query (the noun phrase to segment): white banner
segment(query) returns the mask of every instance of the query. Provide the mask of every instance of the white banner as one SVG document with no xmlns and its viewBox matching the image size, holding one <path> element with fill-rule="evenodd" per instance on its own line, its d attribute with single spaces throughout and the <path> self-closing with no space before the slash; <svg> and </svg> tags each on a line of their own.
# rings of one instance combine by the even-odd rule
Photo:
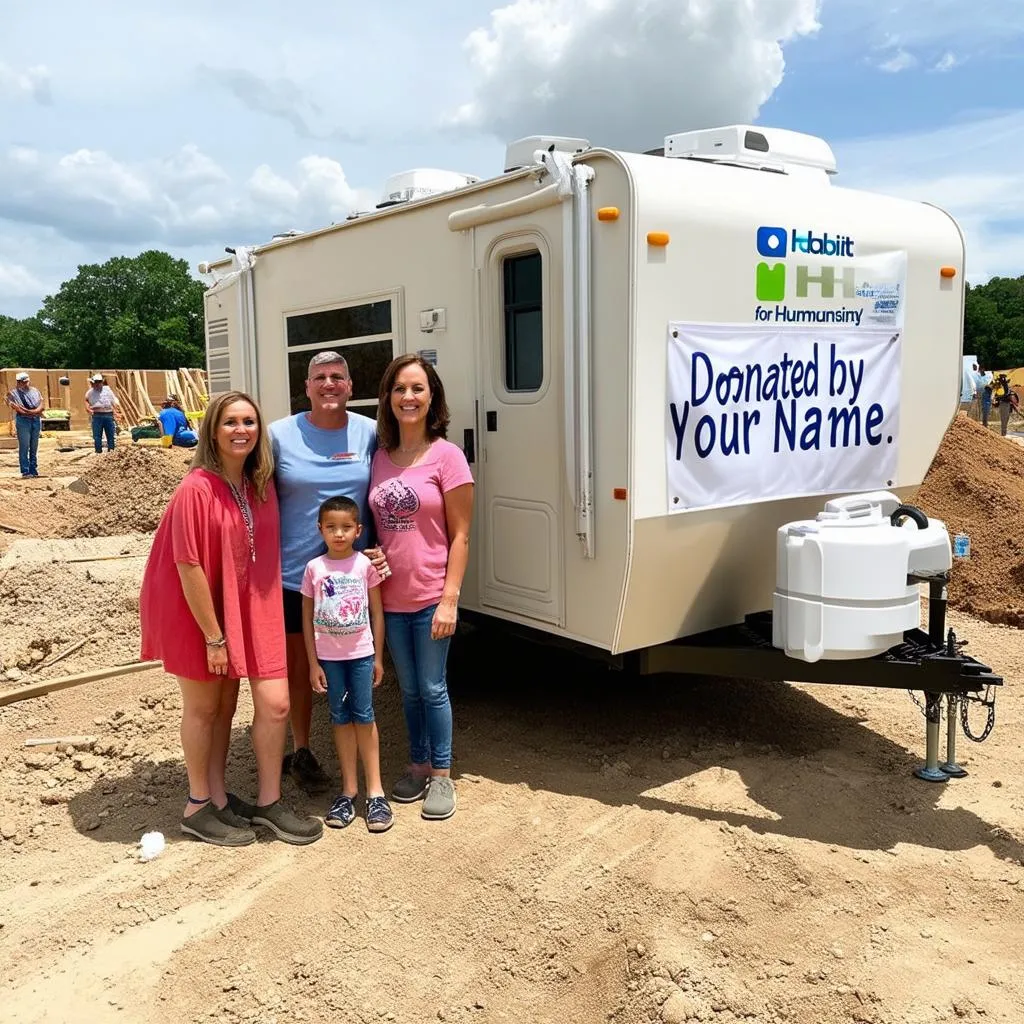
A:
<svg viewBox="0 0 1024 1024">
<path fill-rule="evenodd" d="M 758 325 L 670 323 L 668 329 L 668 390 L 666 414 L 666 442 L 669 512 L 838 492 L 884 489 L 893 485 L 899 452 L 900 332 L 893 329 L 766 328 Z"/>
</svg>

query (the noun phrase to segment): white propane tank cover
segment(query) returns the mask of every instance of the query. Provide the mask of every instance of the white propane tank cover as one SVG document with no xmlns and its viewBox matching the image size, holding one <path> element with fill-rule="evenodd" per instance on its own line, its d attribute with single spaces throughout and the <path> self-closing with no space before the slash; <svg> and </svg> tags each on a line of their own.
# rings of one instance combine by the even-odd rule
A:
<svg viewBox="0 0 1024 1024">
<path fill-rule="evenodd" d="M 534 153 L 538 150 L 548 150 L 553 146 L 555 151 L 573 155 L 583 152 L 592 147 L 587 139 L 567 137 L 537 135 L 522 138 L 507 144 L 504 167 L 505 173 L 534 165 Z"/>
<path fill-rule="evenodd" d="M 902 642 L 904 632 L 920 624 L 920 591 L 906 580 L 910 573 L 927 574 L 945 571 L 953 564 L 948 532 L 940 520 L 930 520 L 924 529 L 911 519 L 895 527 L 886 509 L 895 497 L 885 491 L 833 499 L 815 519 L 788 523 L 777 531 L 777 576 L 773 604 L 773 645 L 784 650 L 787 656 L 809 662 L 873 657 Z"/>
<path fill-rule="evenodd" d="M 792 174 L 801 174 L 827 181 L 829 175 L 837 174 L 837 163 L 831 147 L 822 138 L 789 130 L 740 124 L 678 133 L 666 136 L 664 142 L 664 157 L 699 159 L 781 171 Z"/>
<path fill-rule="evenodd" d="M 479 177 L 449 170 L 426 168 L 420 168 L 393 174 L 385 180 L 381 204 L 383 206 L 412 201 L 434 195 L 452 191 L 480 181 Z"/>
</svg>

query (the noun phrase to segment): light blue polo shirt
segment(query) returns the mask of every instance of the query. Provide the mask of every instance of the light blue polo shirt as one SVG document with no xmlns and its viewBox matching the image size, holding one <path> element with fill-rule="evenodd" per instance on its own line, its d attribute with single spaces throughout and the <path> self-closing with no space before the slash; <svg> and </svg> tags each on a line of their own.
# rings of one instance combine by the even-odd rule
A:
<svg viewBox="0 0 1024 1024">
<path fill-rule="evenodd" d="M 306 563 L 325 552 L 326 547 L 317 528 L 318 510 L 323 501 L 332 496 L 347 496 L 360 505 L 363 531 L 355 546 L 359 550 L 368 546 L 375 535 L 374 523 L 369 511 L 368 496 L 372 458 L 377 446 L 376 421 L 349 411 L 347 427 L 327 430 L 312 426 L 305 411 L 270 423 L 269 430 L 275 463 L 275 481 L 280 507 L 281 529 L 282 579 L 285 589 L 300 591 Z"/>
</svg>

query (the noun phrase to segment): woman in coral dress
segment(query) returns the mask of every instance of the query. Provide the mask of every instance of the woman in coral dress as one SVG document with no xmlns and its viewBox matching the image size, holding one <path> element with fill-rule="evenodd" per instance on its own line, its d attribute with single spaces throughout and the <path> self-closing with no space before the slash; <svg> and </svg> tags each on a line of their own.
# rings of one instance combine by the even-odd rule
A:
<svg viewBox="0 0 1024 1024">
<path fill-rule="evenodd" d="M 176 676 L 183 698 L 181 737 L 190 790 L 180 831 L 218 846 L 243 846 L 255 841 L 254 825 L 266 827 L 283 840 L 297 844 L 313 843 L 323 833 L 321 820 L 298 817 L 280 802 L 280 771 L 289 708 L 281 586 L 278 505 L 273 483 L 273 461 L 269 442 L 257 403 L 241 392 L 218 395 L 205 411 L 192 468 L 173 494 L 157 530 L 145 571 L 140 599 L 143 658 L 161 660 L 166 671 Z M 260 790 L 254 806 L 225 791 L 225 765 L 241 676 L 250 680 L 254 709 L 252 736 Z"/>
</svg>

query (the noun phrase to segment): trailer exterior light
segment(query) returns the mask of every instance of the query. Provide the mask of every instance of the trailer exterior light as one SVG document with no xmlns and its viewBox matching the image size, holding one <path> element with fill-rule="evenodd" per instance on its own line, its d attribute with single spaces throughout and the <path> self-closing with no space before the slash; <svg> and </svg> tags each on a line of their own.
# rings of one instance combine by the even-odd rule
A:
<svg viewBox="0 0 1024 1024">
<path fill-rule="evenodd" d="M 957 272 L 956 267 L 952 266 L 943 266 L 940 270 L 940 277 L 948 279 L 955 277 Z"/>
<path fill-rule="evenodd" d="M 647 233 L 647 241 L 649 245 L 654 246 L 663 247 L 668 245 L 670 240 L 670 235 L 666 232 L 652 231 Z"/>
<path fill-rule="evenodd" d="M 622 487 L 613 488 L 613 499 L 623 501 L 627 500 L 628 493 L 626 488 Z"/>
<path fill-rule="evenodd" d="M 602 207 L 597 210 L 597 219 L 604 222 L 615 221 L 620 217 L 620 211 L 618 207 L 610 206 L 608 207 Z"/>
</svg>

